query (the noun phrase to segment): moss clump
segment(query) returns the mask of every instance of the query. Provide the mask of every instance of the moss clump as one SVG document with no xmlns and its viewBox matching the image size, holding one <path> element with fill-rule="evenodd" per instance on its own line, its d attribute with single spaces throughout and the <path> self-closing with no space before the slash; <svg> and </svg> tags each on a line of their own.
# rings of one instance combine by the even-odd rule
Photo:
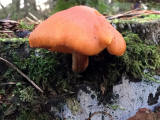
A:
<svg viewBox="0 0 160 120">
<path fill-rule="evenodd" d="M 34 24 L 28 24 L 28 23 L 21 20 L 19 24 L 19 28 L 21 29 L 28 30 L 33 30 L 34 28 Z"/>
<path fill-rule="evenodd" d="M 41 113 L 34 111 L 30 111 L 29 109 L 27 110 L 23 110 L 19 112 L 19 116 L 15 119 L 18 120 L 51 120 L 52 118 L 52 116 L 47 113 L 43 113 L 39 114 Z"/>
<path fill-rule="evenodd" d="M 7 99 L 7 100 L 12 101 L 12 102 L 11 106 L 7 101 L 3 101 L 3 105 L 0 109 L 2 113 L 2 118 L 4 118 L 7 120 L 13 118 L 13 119 L 22 120 L 28 120 L 32 119 L 43 120 L 50 120 L 51 116 L 48 114 L 49 110 L 45 111 L 41 111 L 42 109 L 44 110 L 45 102 L 43 102 L 47 99 L 45 99 L 46 96 L 41 95 L 36 91 L 32 85 L 28 83 L 25 79 L 14 70 L 6 65 L 4 62 L 0 61 L 0 68 L 2 67 L 4 69 L 0 69 L 0 77 L 1 82 L 7 83 L 10 82 L 16 83 L 16 85 L 10 85 L 2 86 L 0 89 L 0 96 Z M 56 74 L 55 67 L 58 63 L 55 58 L 56 54 L 54 54 L 46 50 L 38 49 L 31 49 L 28 44 L 28 40 L 26 39 L 15 39 L 17 38 L 9 40 L 10 39 L 1 39 L 0 42 L 0 56 L 8 60 L 12 63 L 16 65 L 19 69 L 29 77 L 39 86 L 44 90 L 48 91 L 50 87 L 49 81 L 52 81 L 52 79 L 54 75 L 52 74 Z M 13 111 L 7 115 L 3 114 L 4 113 L 9 109 Z M 6 86 L 10 88 L 6 90 Z M 2 94 L 3 90 L 5 94 Z M 13 107 L 14 109 L 10 108 Z M 37 113 L 42 113 L 40 114 Z"/>
<path fill-rule="evenodd" d="M 135 79 L 140 79 L 145 76 L 144 70 L 148 70 L 150 73 L 154 73 L 155 70 L 160 68 L 160 48 L 158 46 L 154 45 L 148 45 L 143 42 L 139 37 L 137 34 L 130 33 L 126 32 L 125 34 L 124 32 L 124 37 L 127 43 L 127 50 L 126 52 L 121 58 L 124 63 L 125 71 L 127 75 Z"/>
<path fill-rule="evenodd" d="M 0 42 L 2 43 L 3 42 L 7 43 L 7 42 L 11 43 L 18 42 L 18 44 L 19 46 L 19 43 L 23 43 L 28 41 L 28 38 L 0 38 Z"/>
<path fill-rule="evenodd" d="M 52 79 L 53 74 L 56 74 L 55 67 L 58 63 L 59 62 L 55 59 L 56 54 L 54 54 L 48 51 L 49 50 L 40 49 L 32 50 L 28 48 L 28 43 L 24 44 L 25 42 L 22 43 L 18 42 L 20 43 L 15 42 L 15 44 L 11 43 L 13 44 L 9 47 L 12 47 L 12 49 L 10 48 L 8 48 L 8 58 L 6 58 L 11 60 L 13 64 L 14 64 L 22 71 L 26 74 L 37 84 L 43 87 L 43 89 L 47 88 L 48 85 L 47 82 L 48 81 Z M 12 80 L 10 81 L 15 81 L 17 76 L 19 79 L 23 79 L 19 74 L 15 72 L 16 71 L 12 69 L 8 69 L 8 70 L 3 76 L 6 78 Z"/>
<path fill-rule="evenodd" d="M 117 23 L 141 23 L 152 22 L 160 19 L 160 15 L 156 14 L 151 14 L 149 15 L 142 15 L 138 17 L 134 17 L 130 19 L 115 19 L 111 21 L 116 24 Z"/>
</svg>

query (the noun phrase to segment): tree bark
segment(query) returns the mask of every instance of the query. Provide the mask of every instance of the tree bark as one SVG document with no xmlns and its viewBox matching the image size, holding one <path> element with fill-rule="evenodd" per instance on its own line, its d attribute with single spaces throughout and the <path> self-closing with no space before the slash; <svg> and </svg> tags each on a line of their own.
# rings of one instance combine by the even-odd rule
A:
<svg viewBox="0 0 160 120">
<path fill-rule="evenodd" d="M 20 8 L 20 0 L 12 0 L 12 6 L 15 12 L 19 12 Z"/>
<path fill-rule="evenodd" d="M 24 0 L 24 6 L 25 16 L 27 16 L 29 12 L 33 11 L 31 12 L 37 12 L 37 10 L 36 1 L 34 0 Z"/>
</svg>

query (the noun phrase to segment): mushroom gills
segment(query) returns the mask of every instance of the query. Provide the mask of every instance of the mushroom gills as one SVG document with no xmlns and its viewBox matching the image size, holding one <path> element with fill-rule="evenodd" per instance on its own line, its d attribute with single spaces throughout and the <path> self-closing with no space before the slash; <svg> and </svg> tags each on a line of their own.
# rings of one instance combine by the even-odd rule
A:
<svg viewBox="0 0 160 120">
<path fill-rule="evenodd" d="M 89 59 L 87 55 L 83 55 L 79 53 L 75 52 L 73 52 L 72 55 L 72 69 L 74 72 L 78 72 L 79 73 L 85 71 L 86 68 L 88 67 Z"/>
</svg>

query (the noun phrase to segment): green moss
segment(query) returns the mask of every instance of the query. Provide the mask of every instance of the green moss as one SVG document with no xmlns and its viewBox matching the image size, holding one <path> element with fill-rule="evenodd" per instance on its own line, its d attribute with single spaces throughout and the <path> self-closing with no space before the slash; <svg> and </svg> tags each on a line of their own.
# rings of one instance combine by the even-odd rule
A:
<svg viewBox="0 0 160 120">
<path fill-rule="evenodd" d="M 34 88 L 30 86 L 23 89 L 22 89 L 20 89 L 23 88 L 21 85 L 21 88 L 19 87 L 18 87 L 17 91 L 16 89 L 14 93 L 16 94 L 14 95 L 18 95 L 18 96 L 20 100 L 20 101 L 25 102 L 32 102 L 34 98 L 34 94 L 33 96 L 34 92 Z"/>
<path fill-rule="evenodd" d="M 29 38 L 0 38 L 0 42 L 10 42 L 10 43 L 14 42 L 12 43 L 17 42 L 23 42 L 23 43 L 29 40 L 27 39 Z"/>
<path fill-rule="evenodd" d="M 41 85 L 45 88 L 46 86 L 47 88 L 47 84 L 46 84 L 49 79 L 52 79 L 52 74 L 55 74 L 55 68 L 54 68 L 57 63 L 58 65 L 58 61 L 54 59 L 55 54 L 53 54 L 50 52 L 46 50 L 40 49 L 36 49 L 35 51 L 31 50 L 32 51 L 27 51 L 28 50 L 27 46 L 23 46 L 23 44 L 19 44 L 15 43 L 17 44 L 12 44 L 11 48 L 12 47 L 14 47 L 14 50 L 10 50 L 9 55 L 10 53 L 10 59 L 12 59 L 12 63 L 16 65 L 19 69 L 25 72 L 36 84 Z M 14 71 L 13 69 L 9 69 L 8 73 L 7 71 L 4 76 L 13 80 L 17 78 L 10 76 L 12 74 L 16 76 L 18 75 L 18 73 L 14 73 Z M 26 47 L 26 51 L 22 51 L 20 50 L 24 49 L 20 47 Z M 27 52 L 29 53 L 24 53 Z M 15 45 L 17 46 L 14 46 Z"/>
<path fill-rule="evenodd" d="M 34 24 L 28 24 L 28 23 L 21 20 L 19 24 L 19 28 L 21 29 L 28 30 L 33 30 L 34 28 Z"/>
<path fill-rule="evenodd" d="M 124 32 L 124 39 L 126 40 L 127 44 L 127 50 L 125 54 L 121 57 L 121 59 L 124 63 L 125 71 L 129 76 L 137 79 L 137 78 L 139 79 L 145 76 L 144 70 L 149 70 L 151 72 L 155 71 L 156 69 L 160 68 L 160 48 L 158 46 L 154 45 L 148 45 L 143 42 L 139 37 L 137 34 L 130 33 L 126 32 L 125 34 Z"/>
<path fill-rule="evenodd" d="M 130 19 L 115 19 L 111 21 L 116 24 L 117 23 L 142 23 L 149 22 L 153 21 L 151 22 L 156 21 L 160 19 L 160 15 L 156 14 L 151 14 L 149 15 L 143 15 L 139 17 L 134 17 Z"/>
<path fill-rule="evenodd" d="M 41 113 L 43 112 L 39 113 L 35 112 L 36 111 L 31 111 L 28 109 L 29 110 L 26 109 L 21 111 L 20 110 L 19 116 L 15 119 L 18 120 L 51 120 L 52 117 L 47 113 Z"/>
</svg>

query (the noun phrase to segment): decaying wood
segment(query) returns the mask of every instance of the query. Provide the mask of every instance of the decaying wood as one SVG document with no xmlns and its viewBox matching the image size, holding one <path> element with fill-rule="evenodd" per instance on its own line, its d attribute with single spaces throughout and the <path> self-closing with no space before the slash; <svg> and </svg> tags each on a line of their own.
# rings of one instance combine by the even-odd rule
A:
<svg viewBox="0 0 160 120">
<path fill-rule="evenodd" d="M 39 19 L 31 13 L 29 11 L 29 15 L 36 21 L 39 21 Z"/>
<path fill-rule="evenodd" d="M 4 20 L 0 20 L 0 28 L 1 32 L 9 33 L 7 32 L 11 31 L 9 32 L 13 31 L 12 32 L 17 30 L 19 25 L 19 23 L 18 22 L 13 20 L 3 19 Z"/>
<path fill-rule="evenodd" d="M 8 82 L 6 83 L 1 83 L 0 86 L 11 85 L 16 85 L 18 83 L 16 82 Z M 26 84 L 24 82 L 21 84 Z"/>
<path fill-rule="evenodd" d="M 29 18 L 27 15 L 26 19 L 33 24 L 37 25 L 38 24 L 42 21 L 36 17 L 36 16 L 29 12 Z"/>
<path fill-rule="evenodd" d="M 18 30 L 19 29 L 18 26 L 19 28 L 19 23 L 17 21 L 5 19 L 1 19 L 3 20 L 0 20 L 0 37 L 10 38 L 15 36 L 14 32 Z"/>
<path fill-rule="evenodd" d="M 8 33 L 8 31 L 10 31 L 15 32 L 19 30 L 19 27 L 20 23 L 16 21 L 7 19 L 1 19 L 0 22 L 0 27 L 1 33 Z M 35 16 L 31 13 L 29 13 L 29 16 L 31 17 L 26 17 L 26 21 L 27 19 L 31 24 L 35 24 L 36 25 L 40 23 L 42 21 L 40 20 Z"/>
<path fill-rule="evenodd" d="M 8 65 L 15 70 L 26 79 L 39 91 L 42 93 L 43 93 L 43 90 L 34 83 L 30 78 L 17 68 L 17 67 L 7 60 L 1 57 L 0 56 L 0 60 L 4 62 Z"/>
<path fill-rule="evenodd" d="M 32 23 L 35 23 L 35 21 L 28 17 L 26 17 L 27 20 Z"/>
<path fill-rule="evenodd" d="M 9 31 L 5 30 L 7 31 L 3 30 L 1 31 L 0 29 L 0 33 L 12 33 L 14 31 Z"/>
</svg>

